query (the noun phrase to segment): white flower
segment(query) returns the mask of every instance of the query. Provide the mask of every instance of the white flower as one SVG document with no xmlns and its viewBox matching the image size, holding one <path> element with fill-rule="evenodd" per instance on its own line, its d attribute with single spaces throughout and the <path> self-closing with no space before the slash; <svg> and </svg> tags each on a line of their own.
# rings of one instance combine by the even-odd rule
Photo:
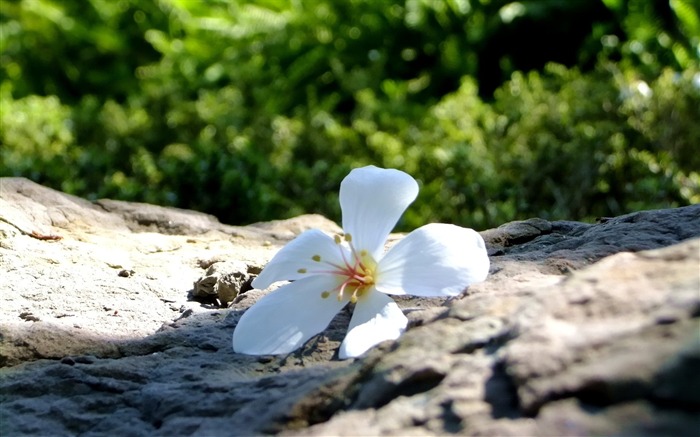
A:
<svg viewBox="0 0 700 437">
<path fill-rule="evenodd" d="M 447 224 L 430 224 L 416 229 L 384 254 L 384 245 L 389 234 L 405 210 L 418 194 L 418 184 L 411 176 L 401 171 L 370 166 L 353 170 L 341 183 L 340 196 L 344 234 L 331 237 L 318 230 L 305 231 L 277 253 L 251 285 L 262 290 L 280 280 L 294 281 L 266 295 L 244 313 L 233 333 L 233 347 L 235 352 L 254 355 L 289 353 L 301 346 L 311 337 L 323 331 L 338 312 L 349 302 L 356 303 L 347 334 L 338 353 L 341 359 L 358 356 L 382 341 L 397 339 L 406 328 L 407 320 L 400 308 L 388 295 L 456 296 L 471 284 L 485 280 L 490 267 L 483 239 L 473 230 Z"/>
</svg>

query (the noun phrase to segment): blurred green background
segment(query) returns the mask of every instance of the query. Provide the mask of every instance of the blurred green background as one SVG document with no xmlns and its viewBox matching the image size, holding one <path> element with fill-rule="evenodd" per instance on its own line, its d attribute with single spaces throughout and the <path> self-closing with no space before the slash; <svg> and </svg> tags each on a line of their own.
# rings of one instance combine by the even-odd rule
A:
<svg viewBox="0 0 700 437">
<path fill-rule="evenodd" d="M 189 208 L 215 214 L 223 223 L 242 224 L 317 211 L 338 221 L 337 188 L 349 169 L 368 164 L 402 169 L 420 180 L 421 193 L 400 224 L 406 230 L 434 220 L 482 229 L 525 217 L 586 220 L 649 208 L 680 206 L 700 202 L 700 16 L 697 0 L 408 0 L 404 2 L 373 0 L 237 0 L 0 0 L 0 176 L 19 176 L 90 199 L 105 197 Z"/>
</svg>

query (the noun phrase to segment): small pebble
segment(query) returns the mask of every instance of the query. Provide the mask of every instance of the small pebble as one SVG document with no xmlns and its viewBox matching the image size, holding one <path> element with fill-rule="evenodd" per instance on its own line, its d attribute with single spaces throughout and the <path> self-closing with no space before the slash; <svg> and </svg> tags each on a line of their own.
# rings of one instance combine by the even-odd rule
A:
<svg viewBox="0 0 700 437">
<path fill-rule="evenodd" d="M 678 321 L 678 317 L 676 314 L 670 313 L 664 313 L 666 314 L 661 314 L 656 317 L 656 324 L 660 325 L 664 325 L 676 323 Z"/>
<path fill-rule="evenodd" d="M 128 277 L 126 278 L 133 276 L 135 273 L 135 271 L 130 269 L 123 269 L 118 272 L 118 276 L 123 277 Z"/>
</svg>

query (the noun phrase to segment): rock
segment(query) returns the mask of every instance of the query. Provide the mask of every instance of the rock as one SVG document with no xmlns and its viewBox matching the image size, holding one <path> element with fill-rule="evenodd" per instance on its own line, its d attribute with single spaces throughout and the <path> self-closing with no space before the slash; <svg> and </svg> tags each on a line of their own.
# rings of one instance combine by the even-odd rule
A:
<svg viewBox="0 0 700 437">
<path fill-rule="evenodd" d="M 254 277 L 250 273 L 259 273 L 261 269 L 257 266 L 248 266 L 248 264 L 239 261 L 215 262 L 208 268 L 205 274 L 194 283 L 193 297 L 206 300 L 217 298 L 221 306 L 225 306 L 234 300 L 239 294 L 252 289 L 251 282 Z"/>
<path fill-rule="evenodd" d="M 326 397 L 342 399 L 342 407 L 327 414 L 322 423 L 305 422 L 296 435 L 389 435 L 459 433 L 469 435 L 580 435 L 603 434 L 642 435 L 688 435 L 700 425 L 698 387 L 700 377 L 689 374 L 700 358 L 699 318 L 700 314 L 700 238 L 667 248 L 637 253 L 620 253 L 544 287 L 531 287 L 515 293 L 501 287 L 491 290 L 487 281 L 480 290 L 454 303 L 439 319 L 408 331 L 394 346 L 370 352 L 358 365 L 356 378 Z M 314 392 L 301 401 L 304 413 L 329 403 Z"/>
<path fill-rule="evenodd" d="M 339 361 L 336 355 L 351 313 L 343 309 L 326 331 L 289 356 L 246 356 L 232 353 L 231 335 L 243 311 L 268 291 L 247 289 L 246 284 L 284 243 L 308 228 L 319 227 L 330 233 L 339 231 L 337 225 L 318 215 L 240 227 L 223 225 L 211 216 L 167 207 L 101 200 L 94 203 L 45 188 L 21 178 L 0 179 L 0 424 L 7 435 L 244 435 L 274 433 L 300 435 L 594 435 L 691 435 L 700 427 L 700 378 L 697 374 L 700 358 L 700 206 L 638 212 L 592 224 L 534 219 L 514 222 L 483 233 L 493 262 L 489 278 L 455 299 L 396 298 L 411 320 L 408 331 L 396 342 L 386 342 L 356 360 Z"/>
<path fill-rule="evenodd" d="M 510 222 L 498 227 L 498 228 L 485 231 L 482 236 L 487 243 L 491 246 L 499 246 L 506 247 L 521 244 L 530 241 L 539 236 L 552 233 L 552 224 L 545 220 L 537 218 L 527 220 Z M 576 224 L 577 227 L 581 227 L 586 226 L 583 224 Z"/>
<path fill-rule="evenodd" d="M 31 182 L 23 178 L 3 178 L 0 187 L 0 221 L 10 225 L 25 234 L 32 234 L 49 235 L 54 228 L 66 228 L 77 229 L 93 226 L 99 223 L 101 228 L 106 229 L 122 230 L 126 229 L 126 224 L 121 217 L 106 213 L 102 209 L 88 201 L 77 197 L 58 192 Z"/>
<path fill-rule="evenodd" d="M 140 203 L 118 201 L 106 199 L 99 199 L 94 204 L 115 216 L 123 218 L 130 230 L 135 231 L 149 231 L 174 235 L 197 235 L 222 227 L 215 217 L 194 211 L 170 208 Z"/>
<path fill-rule="evenodd" d="M 5 178 L 0 184 L 0 236 L 0 288 L 2 292 L 0 355 L 0 365 L 14 365 L 27 360 L 46 358 L 54 359 L 87 353 L 100 357 L 118 357 L 123 344 L 154 333 L 165 323 L 170 323 L 188 309 L 199 313 L 207 309 L 187 298 L 195 280 L 206 273 L 204 267 L 223 260 L 244 263 L 252 271 L 258 271 L 282 242 L 269 232 L 255 228 L 224 226 L 211 217 L 180 210 L 137 204 L 129 206 L 121 202 L 100 201 L 100 205 L 111 205 L 111 212 L 96 204 L 51 190 L 20 178 Z M 195 217 L 194 225 L 184 224 L 187 217 Z M 211 227 L 203 232 L 204 223 L 210 223 Z M 58 239 L 43 239 L 51 234 Z"/>
<path fill-rule="evenodd" d="M 277 220 L 268 222 L 256 223 L 250 225 L 250 227 L 266 230 L 274 235 L 279 239 L 291 239 L 303 232 L 310 229 L 320 229 L 330 234 L 341 233 L 341 228 L 336 224 L 330 220 L 320 215 L 314 214 L 310 214 L 286 220 Z"/>
</svg>

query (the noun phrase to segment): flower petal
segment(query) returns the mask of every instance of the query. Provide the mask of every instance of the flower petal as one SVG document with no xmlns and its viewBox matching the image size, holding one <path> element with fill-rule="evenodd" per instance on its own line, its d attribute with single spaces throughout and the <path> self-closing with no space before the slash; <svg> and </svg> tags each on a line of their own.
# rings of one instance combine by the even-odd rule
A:
<svg viewBox="0 0 700 437">
<path fill-rule="evenodd" d="M 361 355 L 372 347 L 383 341 L 397 339 L 405 330 L 408 320 L 396 303 L 389 297 L 373 289 L 368 295 L 358 301 L 351 319 L 348 332 L 339 350 L 339 358 L 343 359 L 355 357 Z"/>
<path fill-rule="evenodd" d="M 401 171 L 393 169 L 383 169 L 373 166 L 368 166 L 352 170 L 341 183 L 339 195 L 343 221 L 343 231 L 352 236 L 353 243 L 358 250 L 367 250 L 375 259 L 379 259 L 383 253 L 385 241 L 390 233 L 405 210 L 415 199 L 418 193 L 418 184 L 411 176 Z"/>
<path fill-rule="evenodd" d="M 320 296 L 323 291 L 331 289 L 337 285 L 337 280 L 330 276 L 315 276 L 293 282 L 278 289 L 263 297 L 243 314 L 233 333 L 232 345 L 235 352 L 252 355 L 281 354 L 289 353 L 301 346 L 310 338 L 325 329 L 333 318 L 345 305 L 347 301 L 339 302 L 333 294 L 325 299 Z"/>
<path fill-rule="evenodd" d="M 279 251 L 264 268 L 260 274 L 252 282 L 253 288 L 265 289 L 275 282 L 285 280 L 295 280 L 311 276 L 328 270 L 323 263 L 316 262 L 311 258 L 318 255 L 322 261 L 328 261 L 338 264 L 343 264 L 341 250 L 348 255 L 349 250 L 335 243 L 331 237 L 316 229 L 303 232 Z"/>
<path fill-rule="evenodd" d="M 376 288 L 383 293 L 400 295 L 407 294 L 421 296 L 454 296 L 459 294 L 470 284 L 483 281 L 487 276 L 490 264 L 484 241 L 476 231 L 449 224 L 429 224 L 415 230 L 394 246 L 379 262 Z"/>
</svg>

